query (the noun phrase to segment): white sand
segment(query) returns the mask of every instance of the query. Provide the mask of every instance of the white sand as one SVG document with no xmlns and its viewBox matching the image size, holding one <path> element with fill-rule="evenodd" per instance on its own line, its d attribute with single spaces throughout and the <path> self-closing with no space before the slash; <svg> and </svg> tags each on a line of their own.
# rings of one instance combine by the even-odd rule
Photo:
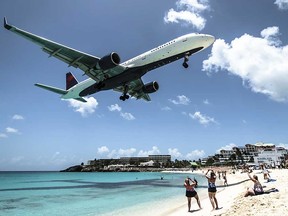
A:
<svg viewBox="0 0 288 216">
<path fill-rule="evenodd" d="M 271 170 L 270 174 L 272 178 L 277 180 L 277 181 L 266 183 L 263 178 L 263 175 L 258 171 L 254 171 L 254 174 L 257 174 L 260 181 L 264 187 L 264 191 L 273 188 L 277 188 L 280 192 L 273 192 L 269 194 L 265 194 L 251 197 L 243 197 L 247 187 L 253 187 L 253 182 L 249 180 L 247 173 L 235 172 L 237 174 L 227 173 L 227 177 L 229 186 L 224 188 L 218 187 L 216 196 L 219 204 L 220 210 L 211 211 L 212 207 L 208 197 L 208 193 L 206 189 L 206 194 L 199 194 L 201 202 L 202 210 L 197 210 L 199 209 L 195 199 L 192 198 L 192 203 L 191 208 L 192 212 L 188 212 L 186 196 L 183 198 L 183 202 L 175 203 L 174 205 L 170 205 L 168 210 L 157 214 L 153 214 L 161 216 L 168 215 L 172 216 L 177 215 L 213 216 L 239 216 L 237 215 L 244 216 L 250 215 L 257 216 L 267 215 L 272 216 L 287 215 L 288 206 L 287 202 L 288 198 L 288 190 L 287 186 L 288 170 L 284 169 L 280 170 Z M 223 180 L 217 180 L 216 183 L 217 186 L 223 185 Z"/>
</svg>

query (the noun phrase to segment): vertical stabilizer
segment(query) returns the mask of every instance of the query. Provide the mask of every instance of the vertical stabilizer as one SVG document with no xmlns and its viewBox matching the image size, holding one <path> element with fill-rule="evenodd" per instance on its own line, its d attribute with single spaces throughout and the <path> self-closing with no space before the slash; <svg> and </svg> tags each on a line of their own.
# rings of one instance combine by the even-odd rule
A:
<svg viewBox="0 0 288 216">
<path fill-rule="evenodd" d="M 69 73 L 66 73 L 66 90 L 70 90 L 69 89 L 77 84 L 78 84 L 78 82 L 71 72 L 67 72 Z"/>
</svg>

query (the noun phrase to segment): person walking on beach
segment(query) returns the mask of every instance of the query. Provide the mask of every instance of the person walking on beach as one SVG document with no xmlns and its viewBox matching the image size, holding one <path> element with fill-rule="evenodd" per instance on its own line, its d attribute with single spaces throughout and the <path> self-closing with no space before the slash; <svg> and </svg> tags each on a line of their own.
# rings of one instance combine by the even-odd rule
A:
<svg viewBox="0 0 288 216">
<path fill-rule="evenodd" d="M 213 208 L 212 211 L 216 209 L 216 210 L 219 209 L 218 204 L 218 202 L 216 198 L 216 193 L 217 191 L 215 183 L 216 179 L 216 175 L 214 171 L 209 169 L 208 169 L 205 175 L 206 179 L 207 177 L 208 183 L 208 194 L 211 204 Z M 210 170 L 210 174 L 209 172 Z"/>
<path fill-rule="evenodd" d="M 223 174 L 224 186 L 228 186 L 227 179 L 226 171 L 223 171 Z"/>
<path fill-rule="evenodd" d="M 196 200 L 200 210 L 201 209 L 202 209 L 200 202 L 199 197 L 197 193 L 194 188 L 197 184 L 197 182 L 196 182 L 190 178 L 188 177 L 187 177 L 184 182 L 184 186 L 186 189 L 186 195 L 188 203 L 188 212 L 192 211 L 191 210 L 191 199 L 193 196 Z"/>
</svg>

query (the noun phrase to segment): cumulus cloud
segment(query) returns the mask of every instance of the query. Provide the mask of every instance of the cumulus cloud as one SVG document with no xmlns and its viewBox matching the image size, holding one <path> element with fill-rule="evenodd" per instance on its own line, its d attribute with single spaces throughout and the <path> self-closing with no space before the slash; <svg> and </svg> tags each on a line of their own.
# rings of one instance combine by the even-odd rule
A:
<svg viewBox="0 0 288 216">
<path fill-rule="evenodd" d="M 125 119 L 131 121 L 131 120 L 135 120 L 135 117 L 130 113 L 124 112 L 126 113 L 120 113 L 120 116 Z"/>
<path fill-rule="evenodd" d="M 274 26 L 264 29 L 261 33 L 261 37 L 255 37 L 248 34 L 245 34 L 238 38 L 235 38 L 230 44 L 225 42 L 223 39 L 217 39 L 213 45 L 211 54 L 209 58 L 203 62 L 203 71 L 210 73 L 217 72 L 221 70 L 227 71 L 229 73 L 239 77 L 243 80 L 243 85 L 249 88 L 254 92 L 263 94 L 267 96 L 271 99 L 278 102 L 288 102 L 288 78 L 287 74 L 288 68 L 288 46 L 280 46 L 281 42 L 277 36 L 279 35 L 279 28 Z"/>
<path fill-rule="evenodd" d="M 133 156 L 136 151 L 136 149 L 135 148 L 123 149 L 120 148 L 119 150 L 112 150 L 108 155 L 109 158 L 115 158 L 124 157 Z"/>
<path fill-rule="evenodd" d="M 112 111 L 110 112 L 116 111 L 120 112 L 122 109 L 118 104 L 116 104 L 108 106 L 109 111 Z"/>
<path fill-rule="evenodd" d="M 232 150 L 233 147 L 237 147 L 237 145 L 233 143 L 229 143 L 231 144 L 228 144 L 224 146 L 223 146 L 216 151 L 217 154 L 221 153 L 220 152 L 220 150 Z"/>
<path fill-rule="evenodd" d="M 193 114 L 189 113 L 189 115 L 192 119 L 196 120 L 201 124 L 206 126 L 210 124 L 211 123 L 217 123 L 214 119 L 214 118 L 207 116 L 203 114 L 200 114 L 202 113 L 198 111 Z"/>
<path fill-rule="evenodd" d="M 146 151 L 142 150 L 139 151 L 138 156 L 143 157 L 147 157 L 145 156 L 156 154 L 160 154 L 160 151 L 157 146 L 153 146 L 151 150 Z"/>
<path fill-rule="evenodd" d="M 6 128 L 6 133 L 19 133 L 18 129 L 13 128 L 9 127 Z"/>
<path fill-rule="evenodd" d="M 82 115 L 80 116 L 87 117 L 89 115 L 94 113 L 96 108 L 97 108 L 98 104 L 97 100 L 93 97 L 89 97 L 84 99 L 88 101 L 85 103 L 71 99 L 67 100 L 69 104 L 69 106 L 73 108 L 75 112 L 78 112 Z"/>
<path fill-rule="evenodd" d="M 210 103 L 208 99 L 206 99 L 202 102 L 206 105 L 210 105 Z"/>
<path fill-rule="evenodd" d="M 109 148 L 106 146 L 101 146 L 100 148 L 99 146 L 97 153 L 100 154 L 108 153 L 109 152 Z"/>
<path fill-rule="evenodd" d="M 186 158 L 189 160 L 195 160 L 203 157 L 204 155 L 205 157 L 205 153 L 204 150 L 194 150 L 192 151 L 186 155 Z"/>
<path fill-rule="evenodd" d="M 160 109 L 164 111 L 168 111 L 172 110 L 170 107 L 166 106 L 164 107 L 163 107 Z"/>
<path fill-rule="evenodd" d="M 274 4 L 276 4 L 280 10 L 287 10 L 288 8 L 288 0 L 275 0 Z"/>
<path fill-rule="evenodd" d="M 181 158 L 182 156 L 182 155 L 177 148 L 169 148 L 168 150 L 168 154 L 170 154 L 172 158 Z"/>
<path fill-rule="evenodd" d="M 126 120 L 132 121 L 130 120 L 135 120 L 135 118 L 131 113 L 125 112 L 121 112 L 122 108 L 117 104 L 113 105 L 108 106 L 109 111 L 114 112 L 120 112 L 120 116 Z"/>
<path fill-rule="evenodd" d="M 20 115 L 16 114 L 11 118 L 14 120 L 24 120 L 24 117 Z"/>
<path fill-rule="evenodd" d="M 169 101 L 176 105 L 188 105 L 190 103 L 190 99 L 184 95 L 179 95 L 181 96 L 177 96 L 177 100 L 171 99 L 169 99 Z"/>
<path fill-rule="evenodd" d="M 176 10 L 172 8 L 167 12 L 164 18 L 164 22 L 167 23 L 179 23 L 187 25 L 190 25 L 199 30 L 205 29 L 204 28 L 206 23 L 206 19 L 203 17 L 203 13 L 208 10 L 209 10 L 209 7 L 208 0 L 177 0 L 176 5 L 177 9 Z"/>
<path fill-rule="evenodd" d="M 0 133 L 0 138 L 7 138 L 7 135 L 3 133 Z"/>
</svg>

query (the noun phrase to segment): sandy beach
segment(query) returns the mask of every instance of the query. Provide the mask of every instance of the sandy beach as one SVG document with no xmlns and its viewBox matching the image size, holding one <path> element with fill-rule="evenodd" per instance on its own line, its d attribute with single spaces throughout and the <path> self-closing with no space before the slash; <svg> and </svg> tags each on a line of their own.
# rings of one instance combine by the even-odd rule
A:
<svg viewBox="0 0 288 216">
<path fill-rule="evenodd" d="M 256 196 L 243 197 L 247 187 L 253 187 L 253 182 L 248 177 L 247 173 L 243 173 L 239 170 L 234 174 L 229 170 L 227 170 L 228 187 L 223 187 L 223 180 L 217 179 L 216 184 L 218 186 L 216 198 L 217 197 L 220 209 L 212 211 L 212 207 L 208 197 L 207 191 L 204 193 L 199 194 L 201 201 L 202 208 L 200 211 L 194 198 L 192 201 L 191 212 L 188 212 L 187 207 L 187 201 L 183 197 L 183 202 L 175 204 L 175 206 L 170 206 L 170 210 L 160 214 L 161 216 L 168 215 L 177 215 L 214 216 L 230 216 L 249 215 L 253 216 L 272 215 L 285 215 L 288 208 L 287 200 L 288 198 L 288 191 L 287 187 L 288 169 L 275 169 L 269 170 L 272 179 L 277 180 L 268 183 L 263 177 L 261 170 L 254 170 L 252 174 L 256 174 L 265 191 L 272 188 L 276 188 L 280 191 Z M 197 172 L 201 173 L 204 171 L 199 171 Z"/>
</svg>

